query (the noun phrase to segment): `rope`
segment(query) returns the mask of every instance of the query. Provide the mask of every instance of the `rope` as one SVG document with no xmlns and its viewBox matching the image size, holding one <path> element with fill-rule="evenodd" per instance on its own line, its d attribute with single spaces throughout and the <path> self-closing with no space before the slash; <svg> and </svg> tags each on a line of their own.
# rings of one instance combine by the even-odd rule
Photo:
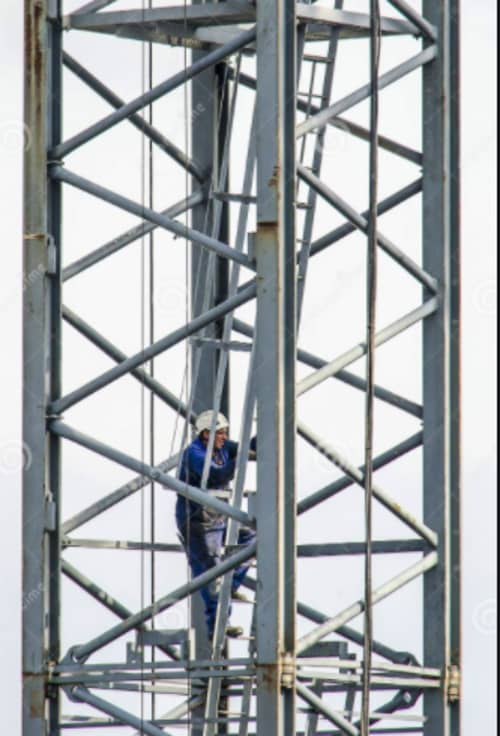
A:
<svg viewBox="0 0 500 736">
<path fill-rule="evenodd" d="M 145 240 L 143 235 L 141 241 L 140 286 L 140 324 L 141 350 L 145 351 L 146 335 L 145 318 L 146 320 L 145 303 L 146 290 L 145 285 Z M 145 532 L 145 487 L 141 488 L 140 507 L 141 550 L 140 559 L 140 605 L 141 611 L 145 606 L 145 554 L 144 550 Z M 141 461 L 145 463 L 145 386 L 142 382 L 140 397 L 141 435 L 140 439 L 141 447 Z M 145 138 L 141 135 L 141 205 L 145 207 L 146 195 L 146 183 Z M 141 93 L 145 93 L 146 58 L 145 53 L 146 44 L 142 41 L 141 48 Z M 144 687 L 140 689 L 140 704 L 141 724 L 145 722 Z M 142 0 L 142 18 L 144 23 L 145 7 L 145 0 Z M 141 660 L 141 675 L 144 676 L 144 659 L 142 655 Z M 143 120 L 146 112 L 142 110 Z"/>
<path fill-rule="evenodd" d="M 154 304 L 155 282 L 154 232 L 151 231 L 148 238 L 149 249 L 149 344 L 153 344 L 155 340 L 155 323 Z M 150 407 L 149 425 L 150 447 L 150 466 L 155 467 L 155 437 L 154 433 L 155 421 L 155 393 L 150 391 Z M 153 143 L 150 138 L 148 143 L 149 175 L 149 208 L 154 211 L 154 184 Z M 155 529 L 155 483 L 151 480 L 150 487 L 150 540 L 153 546 L 156 538 Z M 154 545 L 150 553 L 150 601 L 153 606 L 156 597 L 155 556 Z M 148 87 L 150 92 L 153 86 L 153 43 L 148 41 Z M 155 693 L 151 691 L 151 719 L 155 719 L 156 704 Z M 151 103 L 148 107 L 148 123 L 153 126 L 153 107 Z M 151 647 L 152 670 L 154 675 L 156 652 L 155 647 Z M 154 379 L 155 373 L 154 359 L 151 359 L 149 368 L 150 374 Z M 154 616 L 151 621 L 151 629 L 155 628 Z M 148 0 L 148 8 L 152 10 L 152 0 Z M 150 683 L 154 685 L 154 678 Z"/>
<path fill-rule="evenodd" d="M 190 273 L 191 265 L 189 256 L 190 250 L 187 239 L 185 238 L 185 312 L 186 325 L 190 316 Z M 184 427 L 187 431 L 191 411 L 192 401 L 188 402 L 189 390 L 189 343 L 186 339 L 185 346 L 185 362 L 182 386 L 186 391 L 186 403 L 188 403 L 188 411 L 185 418 Z M 184 83 L 184 147 L 187 156 L 189 152 L 188 104 L 188 85 Z M 188 597 L 187 605 L 188 625 L 189 630 L 192 620 L 192 610 L 191 597 Z M 187 0 L 183 0 L 183 19 L 185 33 L 187 30 Z M 188 693 L 188 700 L 192 699 L 192 678 L 189 670 L 187 679 Z M 187 45 L 184 45 L 183 54 L 184 72 L 186 72 L 188 61 Z M 188 195 L 189 185 L 188 172 L 186 168 L 184 177 L 185 193 L 185 199 Z M 190 546 L 190 524 L 187 524 L 186 552 Z M 186 578 L 190 581 L 190 566 L 188 557 L 186 554 Z M 188 732 L 191 733 L 191 708 L 187 712 Z M 186 209 L 184 217 L 186 229 L 189 222 L 188 210 Z M 176 420 L 176 435 L 179 417 L 178 413 Z M 180 459 L 178 469 L 179 474 L 182 459 Z M 190 646 L 187 655 L 191 659 Z M 182 451 L 182 444 L 180 450 Z"/>
<path fill-rule="evenodd" d="M 378 177 L 378 78 L 380 54 L 380 11 L 379 0 L 370 0 L 371 22 L 370 45 L 370 69 L 371 81 L 369 175 L 369 198 L 367 284 L 367 326 L 366 333 L 367 355 L 367 387 L 365 413 L 365 525 L 366 549 L 364 582 L 365 586 L 364 646 L 364 658 L 362 692 L 361 736 L 369 736 L 370 718 L 371 651 L 373 638 L 372 585 L 372 488 L 373 466 L 374 397 L 375 339 L 377 284 L 377 199 Z"/>
</svg>

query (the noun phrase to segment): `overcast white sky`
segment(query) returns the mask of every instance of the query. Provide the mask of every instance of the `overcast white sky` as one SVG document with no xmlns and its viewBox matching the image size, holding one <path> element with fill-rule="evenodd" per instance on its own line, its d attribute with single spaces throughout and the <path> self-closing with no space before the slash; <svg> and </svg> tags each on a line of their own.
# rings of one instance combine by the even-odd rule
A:
<svg viewBox="0 0 500 736">
<path fill-rule="evenodd" d="M 496 533 L 495 447 L 496 367 L 495 333 L 496 311 L 496 186 L 495 175 L 496 147 L 496 4 L 490 0 L 462 3 L 462 143 L 463 445 L 463 628 L 464 735 L 493 733 L 495 691 L 496 611 L 495 559 Z M 11 453 L 20 446 L 21 408 L 21 215 L 22 211 L 20 129 L 22 118 L 22 2 L 3 0 L 0 9 L 0 64 L 2 83 L 0 110 L 0 191 L 3 258 L 0 273 L 0 324 L 4 350 L 1 370 L 0 475 L 4 498 L 0 544 L 0 574 L 2 581 L 2 603 L 0 611 L 1 692 L 3 733 L 20 734 L 20 544 L 21 532 L 20 479 Z M 351 285 L 359 271 L 359 257 L 345 255 L 333 281 L 308 299 L 304 308 L 302 344 L 330 358 L 352 344 L 353 324 L 361 323 L 364 307 L 361 301 L 354 310 Z M 70 305 L 81 309 L 86 318 L 108 335 L 117 316 L 112 305 L 103 313 L 98 291 L 110 277 L 116 280 L 116 300 L 138 293 L 127 280 L 139 265 L 133 256 L 123 256 L 116 273 L 104 270 L 96 280 L 72 286 Z M 73 256 L 87 251 L 92 220 L 97 226 L 92 248 L 134 223 L 132 218 L 114 213 L 112 221 L 88 204 L 67 196 L 66 227 L 74 229 Z M 99 437 L 138 455 L 138 409 L 127 412 L 126 394 L 116 389 L 99 426 Z M 105 174 L 105 183 L 118 189 L 126 173 L 123 152 L 138 171 L 142 151 L 125 131 L 116 151 L 97 145 L 91 161 L 77 153 L 67 166 L 90 177 L 99 156 L 110 155 L 111 165 Z M 80 494 L 88 490 L 90 499 L 130 476 L 126 473 L 113 473 L 104 462 L 87 470 L 83 456 L 76 451 L 69 455 L 68 477 Z M 121 71 L 123 41 L 114 41 L 112 62 L 102 75 L 127 100 L 140 91 L 140 57 L 134 45 L 137 64 L 130 73 Z M 182 256 L 177 263 L 162 261 L 167 275 L 160 280 L 161 291 L 176 295 L 159 304 L 160 318 L 182 321 L 183 311 L 177 304 L 183 301 Z M 108 363 L 68 334 L 68 352 L 77 356 L 67 383 L 72 386 L 108 367 Z M 82 96 L 67 110 L 66 130 L 74 131 L 103 114 L 107 108 L 78 86 Z M 105 39 L 87 36 L 70 50 L 97 73 L 105 55 Z M 183 143 L 182 95 L 177 96 L 159 111 L 168 135 Z M 381 325 L 414 306 L 415 292 L 402 289 L 380 309 Z M 391 129 L 393 114 L 410 115 L 411 86 L 405 88 L 409 98 L 389 98 L 380 131 L 397 137 L 398 129 Z M 117 343 L 125 350 L 136 351 L 139 344 L 137 313 L 124 313 Z M 321 318 L 334 291 L 336 309 L 349 309 L 352 321 L 342 321 L 325 338 Z M 305 461 L 314 463 L 314 479 L 300 471 L 306 493 L 329 481 L 330 465 L 309 455 Z M 391 373 L 389 355 L 386 365 L 379 365 L 388 386 L 418 397 L 418 388 L 398 372 Z M 362 209 L 365 195 L 354 178 L 342 176 L 343 194 Z M 172 193 L 168 170 L 158 169 L 165 205 L 182 197 L 184 183 L 177 179 L 178 194 Z M 324 424 L 322 397 L 303 405 L 303 418 L 310 424 Z M 364 149 L 343 147 L 342 139 L 333 138 L 332 160 L 348 163 Z M 89 431 L 93 404 L 68 416 L 70 423 Z M 358 440 L 339 435 L 334 441 L 349 455 L 359 453 Z M 383 158 L 383 173 L 389 183 L 408 174 Z M 358 85 L 340 74 L 334 99 Z M 412 133 L 405 120 L 405 142 L 418 147 L 417 125 Z M 141 179 L 138 174 L 126 194 L 140 200 Z M 390 223 L 392 237 L 402 236 L 406 224 L 396 219 Z M 356 424 L 362 404 L 357 403 L 349 437 L 360 437 Z M 113 536 L 126 539 L 127 518 L 120 516 L 120 529 Z M 357 74 L 355 51 L 351 45 L 346 60 Z M 98 571 L 101 557 L 93 554 L 87 571 Z M 335 592 L 349 601 L 354 593 L 347 585 Z M 172 382 L 179 386 L 182 354 L 175 355 L 179 366 Z M 383 267 L 381 278 L 389 286 L 392 272 Z M 342 533 L 343 516 L 328 538 Z M 304 534 L 314 533 L 314 519 L 304 526 Z M 68 509 L 81 507 L 81 499 L 70 499 Z M 345 3 L 349 9 L 363 8 L 363 3 Z M 397 184 L 383 184 L 386 192 L 397 188 Z M 114 422 L 109 407 L 117 412 L 118 429 Z M 400 425 L 404 436 L 416 430 Z M 182 52 L 177 52 L 174 63 L 182 64 Z M 174 535 L 171 524 L 165 533 L 169 540 Z M 106 535 L 96 526 L 93 535 Z M 340 389 L 334 400 L 344 401 Z M 241 397 L 234 398 L 237 413 Z M 161 456 L 168 455 L 169 440 Z M 388 473 L 383 482 L 395 481 Z M 319 278 L 317 268 L 309 278 Z M 395 63 L 400 58 L 395 44 Z M 389 426 L 385 439 L 392 439 Z"/>
</svg>

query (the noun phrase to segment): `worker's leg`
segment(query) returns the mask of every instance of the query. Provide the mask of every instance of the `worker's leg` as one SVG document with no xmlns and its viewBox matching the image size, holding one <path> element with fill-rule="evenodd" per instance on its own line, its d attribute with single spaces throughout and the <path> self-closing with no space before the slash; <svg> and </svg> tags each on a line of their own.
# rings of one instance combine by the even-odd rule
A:
<svg viewBox="0 0 500 736">
<path fill-rule="evenodd" d="M 224 528 L 218 525 L 213 528 L 208 528 L 202 524 L 191 523 L 189 529 L 184 528 L 180 530 L 183 537 L 193 577 L 197 577 L 215 566 L 221 561 L 221 554 L 224 532 Z M 209 637 L 213 632 L 214 628 L 218 597 L 219 579 L 200 589 L 205 607 L 205 615 Z"/>
<path fill-rule="evenodd" d="M 247 527 L 241 527 L 238 536 L 238 545 L 243 548 L 249 546 L 254 541 L 256 534 L 255 530 Z M 236 569 L 233 576 L 232 587 L 233 592 L 237 591 L 241 585 L 250 567 L 250 562 L 247 562 L 237 568 Z"/>
</svg>

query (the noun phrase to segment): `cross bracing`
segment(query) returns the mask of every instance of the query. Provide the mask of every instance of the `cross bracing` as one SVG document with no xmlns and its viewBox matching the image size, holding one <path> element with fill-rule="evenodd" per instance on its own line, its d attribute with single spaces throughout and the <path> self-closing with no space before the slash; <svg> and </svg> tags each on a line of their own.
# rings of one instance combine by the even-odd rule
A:
<svg viewBox="0 0 500 736">
<path fill-rule="evenodd" d="M 441 2 L 230 2 L 175 5 L 96 0 L 85 5 L 54 0 L 26 0 L 25 121 L 33 139 L 25 154 L 24 333 L 24 440 L 34 460 L 25 468 L 23 617 L 24 729 L 26 736 L 97 733 L 269 736 L 388 733 L 459 734 L 460 659 L 459 616 L 458 3 Z M 197 414 L 208 407 L 225 411 L 240 447 L 232 489 L 217 497 L 178 479 L 179 462 Z M 226 553 L 219 565 L 191 578 L 174 524 L 173 505 L 177 493 L 227 518 Z M 227 643 L 233 569 L 246 560 L 253 564 L 245 583 L 251 603 L 233 605 L 232 618 L 244 625 L 244 637 Z M 217 580 L 219 588 L 215 634 L 210 645 L 200 619 L 199 589 Z M 240 550 L 237 533 L 242 524 L 257 531 L 256 542 Z M 253 431 L 258 439 L 256 470 L 246 462 Z"/>
</svg>

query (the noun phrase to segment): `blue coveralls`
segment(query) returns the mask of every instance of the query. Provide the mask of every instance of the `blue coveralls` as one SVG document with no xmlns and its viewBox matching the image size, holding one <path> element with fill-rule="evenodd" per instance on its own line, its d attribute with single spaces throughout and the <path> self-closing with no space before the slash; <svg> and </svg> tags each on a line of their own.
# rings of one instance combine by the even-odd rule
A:
<svg viewBox="0 0 500 736">
<path fill-rule="evenodd" d="M 225 517 L 178 494 L 176 506 L 176 522 L 184 543 L 193 576 L 196 577 L 220 563 L 227 523 Z M 215 452 L 211 462 L 207 483 L 207 489 L 225 490 L 234 476 L 238 443 L 226 439 L 224 446 Z M 181 463 L 180 480 L 200 488 L 207 447 L 198 436 L 184 451 Z M 210 585 L 200 588 L 205 607 L 205 615 L 209 637 L 213 635 L 218 599 L 218 581 L 214 580 Z M 233 593 L 239 588 L 249 568 L 249 562 L 235 569 L 232 582 Z M 255 539 L 255 530 L 243 527 L 239 530 L 238 545 L 247 546 Z M 255 450 L 256 442 L 254 437 L 251 443 L 251 449 Z"/>
</svg>

